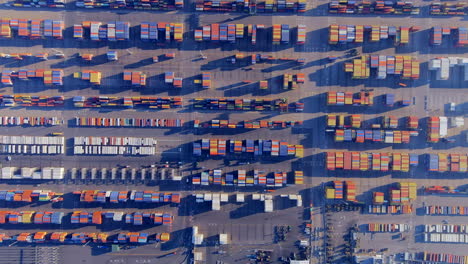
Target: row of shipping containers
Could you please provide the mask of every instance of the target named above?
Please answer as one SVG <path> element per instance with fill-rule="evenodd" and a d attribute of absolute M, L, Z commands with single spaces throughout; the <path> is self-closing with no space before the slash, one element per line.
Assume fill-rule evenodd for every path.
<path fill-rule="evenodd" d="M 367 231 L 370 232 L 381 232 L 379 233 L 385 232 L 389 232 L 393 233 L 398 232 L 408 232 L 410 228 L 411 227 L 407 224 L 384 223 L 383 223 L 368 223 L 367 226 Z"/>
<path fill-rule="evenodd" d="M 344 200 L 350 202 L 357 202 L 356 195 L 356 184 L 352 181 L 333 181 L 332 184 L 325 187 L 325 199 Z"/>
<path fill-rule="evenodd" d="M 23 211 L 0 211 L 0 224 L 62 224 L 62 219 L 64 216 L 64 212 L 57 212 Z"/>
<path fill-rule="evenodd" d="M 62 145 L 51 145 L 23 144 L 0 144 L 0 154 L 18 154 L 41 155 L 52 155 L 65 154 L 65 147 Z"/>
<path fill-rule="evenodd" d="M 64 137 L 58 137 L 54 136 L 50 137 L 46 136 L 10 136 L 0 135 L 0 145 L 12 144 L 19 145 L 59 145 L 64 146 L 65 142 L 65 141 Z"/>
<path fill-rule="evenodd" d="M 113 181 L 124 181 L 128 179 L 133 180 L 139 180 L 143 181 L 148 180 L 154 181 L 159 179 L 164 180 L 168 179 L 177 180 L 181 181 L 181 177 L 176 169 L 164 168 L 160 169 L 156 168 L 148 168 L 150 169 L 143 168 L 138 170 L 135 168 L 130 169 L 122 168 L 121 169 L 113 168 L 109 170 L 106 168 L 102 168 L 99 170 L 96 168 L 92 168 L 89 171 L 88 168 L 82 168 L 79 170 L 76 168 L 72 168 L 69 172 L 68 176 L 72 180 L 79 179 L 84 180 L 88 179 L 95 180 L 104 180 L 109 179 Z"/>
<path fill-rule="evenodd" d="M 12 95 L 0 94 L 0 106 L 7 107 L 16 107 L 14 106 L 29 107 L 33 106 L 36 107 L 59 107 L 64 106 L 64 96 L 40 96 L 22 95 L 18 94 Z"/>
<path fill-rule="evenodd" d="M 94 117 L 75 117 L 74 121 L 74 125 L 78 127 L 80 126 L 87 127 L 128 127 L 135 128 L 133 127 L 146 128 L 164 128 L 183 127 L 185 122 L 181 119 L 158 119 L 148 118 L 150 119 L 142 118 L 116 118 Z"/>
<path fill-rule="evenodd" d="M 16 35 L 18 37 L 33 39 L 38 39 L 47 37 L 51 37 L 57 39 L 63 39 L 64 22 L 60 20 L 38 20 L 20 19 L 0 18 L 0 38 L 11 38 Z"/>
<path fill-rule="evenodd" d="M 18 172 L 18 168 L 14 167 L 2 167 L 0 171 L 0 179 L 7 180 L 59 180 L 64 179 L 65 173 L 65 169 L 62 167 L 43 167 L 42 169 L 34 168 L 22 167 Z M 59 201 L 62 199 L 58 197 L 53 201 Z"/>
<path fill-rule="evenodd" d="M 425 224 L 424 227 L 424 232 L 429 233 L 455 233 L 468 234 L 468 225 L 462 224 Z"/>
<path fill-rule="evenodd" d="M 444 36 L 450 36 L 453 41 L 454 46 L 457 47 L 464 47 L 468 46 L 468 27 L 445 27 L 435 26 L 431 28 L 430 35 L 430 43 L 433 45 L 437 46 L 442 45 Z"/>
<path fill-rule="evenodd" d="M 454 16 L 460 16 L 467 15 L 468 13 L 468 7 L 465 2 L 447 3 L 435 2 L 430 4 L 429 11 L 431 15 L 435 15 Z"/>
<path fill-rule="evenodd" d="M 4 5 L 9 6 L 17 7 L 32 8 L 41 8 L 45 7 L 52 8 L 65 8 L 65 1 L 63 0 L 11 0 L 13 1 L 9 1 Z"/>
<path fill-rule="evenodd" d="M 379 14 L 409 15 L 417 15 L 420 11 L 419 7 L 414 5 L 413 2 L 405 1 L 392 1 L 374 0 L 370 1 L 342 0 L 334 0 L 330 1 L 328 11 L 332 14 L 372 14 L 370 13 Z"/>
<path fill-rule="evenodd" d="M 375 171 L 395 171 L 408 172 L 411 166 L 418 166 L 418 155 L 411 153 L 379 153 L 357 152 L 326 152 L 326 166 L 328 170 L 335 170 L 339 169 L 348 170 L 355 170 L 366 171 L 370 170 Z"/>
<path fill-rule="evenodd" d="M 424 189 L 424 193 L 431 194 L 452 195 L 462 195 L 467 194 L 467 192 L 450 186 L 429 186 Z"/>
<path fill-rule="evenodd" d="M 468 82 L 468 57 L 440 57 L 429 60 L 429 70 L 436 71 L 436 80 L 448 80 L 450 79 L 461 78 L 461 76 L 456 76 L 454 77 L 450 75 L 450 71 L 457 66 L 462 68 L 460 75 L 463 75 L 463 80 Z"/>
<path fill-rule="evenodd" d="M 96 108 L 97 107 L 123 107 L 127 108 L 140 107 L 144 107 L 152 109 L 161 109 L 178 108 L 182 107 L 182 97 L 112 97 L 104 96 L 94 97 L 74 96 L 72 99 L 74 107 Z M 31 106 L 46 107 L 64 106 L 64 102 L 65 98 L 62 96 L 41 96 L 19 95 L 5 95 L 0 94 L 0 106 L 11 107 L 18 106 L 27 107 Z M 265 109 L 261 107 L 267 107 L 269 111 L 268 105 L 256 106 L 263 111 Z M 266 102 L 272 102 L 272 100 L 262 100 L 257 101 Z M 288 107 L 284 105 L 285 110 L 286 112 Z M 231 99 L 224 99 L 230 102 Z M 295 107 L 296 110 L 301 108 L 299 107 Z M 235 102 L 233 98 L 231 102 Z"/>
<path fill-rule="evenodd" d="M 130 23 L 128 22 L 119 21 L 109 22 L 108 24 L 104 24 L 98 21 L 83 21 L 82 24 L 73 24 L 73 37 L 79 40 L 85 38 L 85 33 L 89 33 L 89 39 L 93 41 L 99 41 L 103 40 L 114 41 L 124 41 L 130 39 Z"/>
<path fill-rule="evenodd" d="M 395 45 L 404 45 L 409 43 L 410 39 L 410 32 L 413 32 L 419 30 L 419 28 L 414 26 L 412 27 L 403 26 L 397 27 L 398 26 L 359 25 L 343 25 L 333 24 L 329 26 L 329 30 L 328 43 L 334 45 L 338 44 L 357 43 L 365 43 L 365 35 L 367 32 L 370 42 L 376 42 L 393 38 Z"/>
<path fill-rule="evenodd" d="M 354 142 L 358 143 L 375 142 L 395 144 L 406 144 L 410 143 L 411 137 L 418 136 L 418 131 L 384 130 L 366 130 L 344 129 L 334 129 L 333 133 L 334 141 L 337 142 Z"/>
<path fill-rule="evenodd" d="M 202 72 L 200 80 L 197 80 L 201 85 L 203 89 L 210 89 L 212 86 L 212 77 L 211 72 Z M 182 82 L 182 80 L 179 81 Z"/>
<path fill-rule="evenodd" d="M 262 30 L 265 29 L 265 25 L 261 24 L 212 24 L 204 26 L 200 29 L 195 30 L 194 35 L 196 41 L 211 41 L 215 42 L 222 41 L 227 41 L 231 43 L 235 43 L 237 39 L 250 38 L 251 44 L 256 44 L 257 42 L 258 30 Z M 289 44 L 291 41 L 291 28 L 288 24 L 274 24 L 272 27 L 272 43 L 276 45 L 283 44 Z M 306 40 L 306 25 L 298 25 L 296 34 L 295 35 L 295 40 L 297 44 L 304 44 Z"/>
<path fill-rule="evenodd" d="M 272 27 L 272 44 L 274 45 L 285 44 L 289 44 L 290 40 L 290 28 L 288 24 L 273 24 Z"/>
<path fill-rule="evenodd" d="M 295 171 L 291 173 L 283 172 L 275 172 L 269 173 L 263 170 L 252 170 L 254 171 L 239 170 L 225 173 L 221 170 L 211 170 L 209 171 L 205 171 L 199 174 L 192 176 L 192 184 L 206 186 L 211 185 L 234 186 L 243 187 L 250 186 L 273 187 L 282 187 L 288 184 L 303 184 L 303 171 Z"/>
<path fill-rule="evenodd" d="M 411 205 L 369 205 L 367 208 L 367 213 L 372 214 L 411 214 L 413 211 L 413 206 Z"/>
<path fill-rule="evenodd" d="M 282 88 L 286 90 L 291 89 L 293 90 L 298 88 L 298 84 L 303 84 L 305 81 L 305 75 L 304 73 L 300 73 L 292 74 L 286 73 L 284 74 L 283 75 L 283 86 Z"/>
<path fill-rule="evenodd" d="M 113 146 L 156 146 L 157 142 L 156 138 L 144 137 L 95 137 L 89 136 L 85 137 L 81 136 L 82 137 L 74 137 L 74 145 L 90 145 Z"/>
<path fill-rule="evenodd" d="M 75 3 L 76 7 L 83 8 L 101 8 L 120 9 L 143 10 L 148 10 L 169 11 L 181 9 L 184 7 L 184 0 L 77 0 Z"/>
<path fill-rule="evenodd" d="M 287 112 L 290 110 L 297 112 L 303 112 L 304 107 L 304 103 L 296 102 L 288 104 L 287 99 L 283 98 L 279 99 L 241 99 L 219 98 L 196 98 L 192 101 L 194 101 L 194 105 L 193 105 L 195 109 L 216 110 L 226 110 L 249 111 L 274 111 Z"/>
<path fill-rule="evenodd" d="M 39 231 L 41 232 L 29 233 L 21 233 L 17 235 L 10 236 L 0 232 L 0 243 L 6 242 L 35 243 L 71 244 L 85 244 L 91 243 L 100 244 L 104 243 L 123 244 L 143 244 L 155 242 L 165 242 L 170 240 L 170 233 L 159 233 L 151 235 L 147 233 L 133 232 L 123 232 L 111 235 L 107 233 L 87 233 L 81 232 L 77 233 L 59 232 L 50 232 Z"/>
<path fill-rule="evenodd" d="M 34 53 L 36 54 L 30 53 L 8 53 L 10 54 L 4 53 L 0 53 L 0 58 L 9 59 L 19 60 L 23 60 L 27 58 L 31 58 L 31 59 L 44 61 L 48 60 L 49 56 L 49 54 L 47 53 Z"/>
<path fill-rule="evenodd" d="M 417 186 L 415 182 L 399 182 L 396 187 L 391 187 L 389 190 L 389 203 L 393 205 L 400 204 L 408 204 L 414 201 L 417 197 Z"/>
<path fill-rule="evenodd" d="M 329 128 L 362 128 L 364 127 L 363 123 L 369 123 L 362 120 L 362 115 L 357 114 L 351 115 L 328 114 L 326 120 L 326 126 Z M 383 116 L 379 118 L 381 122 L 377 122 L 364 126 L 373 129 L 378 129 L 382 128 L 389 129 L 397 129 L 399 126 L 399 119 L 395 116 Z M 411 130 L 417 130 L 419 125 L 418 118 L 414 116 L 409 116 L 404 117 L 405 125 L 401 127 Z"/>
<path fill-rule="evenodd" d="M 431 205 L 427 206 L 424 206 L 423 209 L 426 215 L 442 215 L 461 216 L 468 216 L 468 207 L 464 206 L 438 206 Z"/>
<path fill-rule="evenodd" d="M 141 203 L 170 203 L 179 204 L 181 197 L 179 193 L 163 192 L 157 192 L 148 190 L 146 191 L 139 191 L 135 190 L 129 191 L 116 191 L 94 190 L 81 190 L 73 192 L 75 195 L 79 195 L 80 202 L 91 203 L 126 203 L 130 202 Z"/>
<path fill-rule="evenodd" d="M 194 120 L 194 128 L 224 128 L 237 129 L 235 128 L 244 129 L 253 129 L 268 128 L 272 129 L 279 128 L 277 129 L 283 128 L 298 127 L 302 126 L 303 122 L 301 121 L 254 121 L 246 120 L 237 122 L 228 120 L 219 120 L 215 119 L 217 120 L 212 120 L 202 123 L 198 120 Z"/>
<path fill-rule="evenodd" d="M 368 205 L 366 208 L 366 213 L 371 214 L 411 214 L 413 211 L 413 207 L 411 204 L 407 205 L 390 205 L 384 204 L 382 205 Z"/>
<path fill-rule="evenodd" d="M 140 26 L 140 39 L 144 41 L 150 41 L 169 42 L 173 40 L 177 42 L 182 42 L 183 40 L 184 27 L 182 23 L 177 23 L 155 22 L 142 22 Z"/>
<path fill-rule="evenodd" d="M 156 155 L 156 147 L 138 146 L 115 146 L 85 145 L 75 145 L 73 148 L 73 154 L 76 155 L 116 155 L 137 156 L 141 156 Z"/>
<path fill-rule="evenodd" d="M 224 156 L 231 154 L 251 153 L 252 155 L 259 156 L 265 155 L 272 156 L 288 156 L 303 157 L 303 145 L 292 145 L 284 141 L 274 140 L 233 140 L 211 139 L 203 139 L 200 141 L 193 142 L 193 154 L 196 156 L 208 155 L 209 156 Z"/>
<path fill-rule="evenodd" d="M 261 1 L 237 0 L 230 1 L 212 0 L 197 0 L 195 3 L 195 10 L 198 11 L 230 12 L 247 12 L 251 14 L 260 13 L 288 12 L 292 12 L 305 13 L 307 6 L 307 0 L 269 0 Z"/>
<path fill-rule="evenodd" d="M 63 194 L 58 193 L 48 190 L 0 190 L 0 201 L 11 202 L 26 202 L 24 203 L 40 202 L 59 201 L 62 199 L 57 199 Z"/>
<path fill-rule="evenodd" d="M 467 172 L 468 158 L 468 154 L 464 153 L 465 154 L 457 154 L 453 153 L 449 154 L 445 153 L 439 153 L 437 154 L 431 154 L 427 155 L 428 160 L 427 162 L 428 166 L 428 170 L 434 172 Z"/>
<path fill-rule="evenodd" d="M 369 41 L 374 42 L 387 39 L 393 37 L 396 45 L 409 44 L 409 33 L 419 30 L 417 26 L 405 27 L 366 25 L 342 25 L 334 24 L 329 26 L 329 35 L 328 40 L 330 44 L 363 43 L 365 32 L 369 32 Z M 35 20 L 2 18 L 0 22 L 0 38 L 11 38 L 15 35 L 32 39 L 51 37 L 58 39 L 63 39 L 64 22 L 60 20 Z M 266 27 L 262 24 L 212 24 L 201 27 L 202 29 L 195 30 L 195 41 L 228 41 L 233 42 L 246 36 L 251 37 L 252 44 L 256 44 L 258 30 Z M 73 25 L 73 38 L 82 40 L 85 36 L 85 29 L 89 29 L 90 40 L 106 40 L 113 41 L 130 39 L 129 34 L 130 26 L 129 22 L 110 22 L 106 25 L 102 25 L 102 22 L 94 21 L 84 21 L 83 23 Z M 182 23 L 150 22 L 142 22 L 140 28 L 140 39 L 144 41 L 170 41 L 183 42 L 184 27 Z M 452 36 L 453 42 L 456 47 L 468 46 L 468 27 L 443 27 L 437 26 L 430 29 L 430 41 L 431 45 L 442 45 L 443 36 Z M 290 26 L 286 24 L 276 24 L 272 26 L 273 44 L 286 44 L 290 42 Z M 295 39 L 297 44 L 304 44 L 306 39 L 306 25 L 298 25 Z"/>
<path fill-rule="evenodd" d="M 263 54 L 259 53 L 250 55 L 242 53 L 237 53 L 232 57 L 231 58 L 231 63 L 236 63 L 237 61 L 246 60 L 246 63 L 254 65 L 258 63 L 268 63 L 272 64 L 277 63 L 295 62 L 300 65 L 302 65 L 305 63 L 305 59 L 303 58 L 280 57 L 276 57 L 268 54 Z"/>
<path fill-rule="evenodd" d="M 181 77 L 176 77 L 174 73 L 175 72 L 165 72 L 164 75 L 164 82 L 167 84 L 171 85 L 175 88 L 182 88 L 183 82 L 183 78 Z M 211 87 L 211 75 L 207 76 L 204 74 L 202 74 L 202 84 L 203 88 L 207 89 Z"/>
<path fill-rule="evenodd" d="M 332 92 L 327 92 L 327 105 L 332 106 L 352 105 L 359 106 L 372 106 L 374 102 L 374 96 L 373 92 L 360 92 L 356 93 L 350 92 L 342 92 L 330 91 Z"/>
<path fill-rule="evenodd" d="M 0 126 L 55 126 L 64 124 L 63 120 L 57 117 L 45 117 L 33 116 L 35 117 L 27 116 L 0 116 Z"/>
<path fill-rule="evenodd" d="M 416 254 L 415 259 L 426 263 L 437 263 L 458 264 L 467 264 L 468 262 L 468 255 L 464 256 L 456 255 L 445 253 L 433 253 L 425 251 L 420 253 Z"/>
<path fill-rule="evenodd" d="M 432 116 L 427 119 L 427 142 L 433 143 L 437 143 L 442 138 L 446 137 L 448 132 L 448 118 L 444 116 Z"/>
<path fill-rule="evenodd" d="M 210 41 L 214 42 L 223 41 L 228 41 L 232 43 L 236 43 L 236 39 L 242 39 L 246 36 L 251 38 L 251 44 L 256 44 L 257 40 L 258 30 L 262 30 L 266 27 L 262 24 L 209 24 L 211 25 L 206 25 L 201 28 L 194 31 L 194 35 L 195 41 Z"/>
<path fill-rule="evenodd" d="M 146 86 L 146 81 L 147 75 L 144 73 L 140 71 L 124 71 L 123 74 L 123 80 L 126 81 L 130 81 L 131 85 L 140 87 L 141 86 Z"/>
<path fill-rule="evenodd" d="M 124 222 L 125 224 L 140 225 L 152 224 L 157 225 L 172 225 L 173 220 L 173 216 L 169 213 L 159 212 L 132 212 L 110 211 L 96 211 L 92 212 L 82 211 L 74 211 L 71 215 L 71 224 L 92 224 L 101 225 L 107 218 L 107 221 Z"/>
<path fill-rule="evenodd" d="M 49 70 L 41 69 L 29 70 L 31 69 L 20 69 L 16 71 L 8 70 L 3 70 L 1 74 L 1 83 L 4 85 L 13 85 L 13 79 L 17 79 L 22 81 L 26 81 L 32 78 L 42 78 L 44 85 L 63 85 L 64 70 L 53 69 Z"/>
<path fill-rule="evenodd" d="M 73 77 L 78 79 L 88 81 L 90 84 L 98 86 L 101 84 L 102 77 L 102 73 L 100 71 L 90 70 L 83 70 L 79 72 L 75 72 L 73 75 Z"/>
<path fill-rule="evenodd" d="M 420 65 L 419 61 L 410 56 L 403 56 L 399 55 L 395 56 L 377 55 L 371 55 L 369 56 L 365 55 L 358 59 L 354 59 L 352 62 L 346 62 L 344 65 L 345 72 L 352 73 L 352 79 L 368 79 L 371 75 L 371 69 L 376 69 L 376 79 L 383 79 L 387 78 L 387 75 L 393 75 L 398 76 L 402 79 L 413 79 L 411 80 L 419 79 L 420 75 Z"/>
<path fill-rule="evenodd" d="M 367 79 L 371 76 L 370 69 L 369 56 L 361 56 L 361 57 L 357 59 L 353 59 L 352 62 L 348 62 L 344 63 L 344 71 L 347 73 L 352 73 L 352 78 L 355 79 Z M 384 63 L 382 60 L 382 65 L 386 67 L 386 60 Z M 384 70 L 383 75 L 387 74 Z"/>
<path fill-rule="evenodd" d="M 74 137 L 74 155 L 128 155 L 137 156 L 156 155 L 156 148 L 157 140 L 153 138 L 120 137 Z"/>
<path fill-rule="evenodd" d="M 397 103 L 395 100 L 395 94 L 385 94 L 385 98 L 384 103 L 387 107 L 394 107 L 395 103 Z M 412 101 L 411 99 L 403 99 L 400 101 L 398 101 L 398 104 L 402 106 L 407 106 L 411 105 Z"/>
<path fill-rule="evenodd" d="M 424 235 L 423 242 L 440 243 L 455 243 L 459 244 L 461 243 L 468 244 L 468 235 L 466 234 L 459 234 L 429 233 L 424 233 Z"/>
<path fill-rule="evenodd" d="M 75 107 L 95 108 L 106 107 L 122 107 L 126 108 L 143 107 L 153 109 L 161 109 L 178 108 L 182 107 L 182 97 L 153 97 L 149 96 L 133 97 L 110 97 L 106 96 L 92 97 L 76 96 L 72 99 Z"/>

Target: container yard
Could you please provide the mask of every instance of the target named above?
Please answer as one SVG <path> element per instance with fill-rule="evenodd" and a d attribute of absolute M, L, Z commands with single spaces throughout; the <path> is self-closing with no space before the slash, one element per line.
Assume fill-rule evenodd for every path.
<path fill-rule="evenodd" d="M 467 45 L 466 4 L 462 1 L 341 1 L 264 0 L 260 1 L 96 0 L 61 1 L 11 0 L 1 3 L 0 40 L 1 94 L 0 141 L 0 263 L 131 263 L 219 263 L 411 263 L 468 263 L 466 253 L 466 184 L 467 156 L 466 133 Z"/>

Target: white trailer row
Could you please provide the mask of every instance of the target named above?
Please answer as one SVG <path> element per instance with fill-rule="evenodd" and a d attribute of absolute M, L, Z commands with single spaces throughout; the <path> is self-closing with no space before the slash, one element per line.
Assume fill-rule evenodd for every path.
<path fill-rule="evenodd" d="M 436 79 L 439 80 L 448 80 L 450 77 L 450 68 L 454 67 L 455 66 L 459 66 L 463 67 L 464 81 L 468 81 L 468 58 L 454 57 L 447 57 L 443 58 L 439 58 L 431 59 L 429 63 L 429 69 L 432 70 L 436 70 Z"/>
<path fill-rule="evenodd" d="M 92 145 L 113 146 L 156 146 L 157 142 L 156 138 L 151 138 L 129 137 L 75 137 L 74 142 L 75 146 L 78 145 Z"/>
<path fill-rule="evenodd" d="M 119 169 L 115 168 L 110 169 L 104 168 L 99 169 L 95 168 L 73 168 L 67 171 L 65 168 L 59 167 L 29 168 L 31 167 L 4 167 L 0 169 L 0 179 L 32 179 L 36 180 L 45 179 L 63 179 L 67 177 L 73 180 L 77 179 L 106 180 L 147 180 L 175 180 L 180 181 L 181 179 L 180 173 L 177 169 L 169 168 L 144 168 L 140 169 L 134 168 L 123 168 Z"/>
<path fill-rule="evenodd" d="M 131 169 L 123 168 L 119 169 L 115 168 L 110 169 L 104 168 L 99 169 L 95 168 L 83 168 L 79 169 L 77 168 L 73 168 L 69 170 L 69 178 L 73 180 L 77 179 L 106 180 L 127 180 L 127 179 L 144 181 L 145 180 L 175 180 L 180 181 L 182 178 L 180 173 L 177 169 L 169 168 L 144 168 L 140 169 L 132 168 Z"/>
<path fill-rule="evenodd" d="M 63 137 L 58 137 L 52 136 L 54 137 L 40 136 L 0 136 L 0 145 L 10 144 L 27 145 L 62 145 L 62 147 L 65 143 L 65 138 Z"/>
<path fill-rule="evenodd" d="M 30 126 L 52 126 L 61 125 L 63 124 L 63 120 L 58 118 L 59 117 L 35 117 L 13 116 L 1 116 L 0 119 L 0 126 L 21 126 L 25 125 Z"/>
<path fill-rule="evenodd" d="M 0 153 L 3 154 L 25 154 L 40 155 L 44 154 L 49 155 L 54 155 L 63 154 L 65 153 L 65 149 L 63 145 L 0 145 Z"/>
<path fill-rule="evenodd" d="M 464 225 L 446 224 L 436 224 L 432 225 L 430 224 L 426 224 L 425 226 L 424 224 L 425 232 L 428 233 L 455 233 L 468 234 L 468 225 Z"/>
<path fill-rule="evenodd" d="M 156 153 L 156 146 L 106 146 L 94 145 L 90 146 L 74 145 L 74 154 L 77 155 L 127 155 L 138 156 L 138 155 L 142 156 L 155 155 Z"/>
<path fill-rule="evenodd" d="M 410 230 L 410 226 L 407 224 L 384 223 L 383 223 L 368 223 L 367 226 L 367 231 L 372 232 L 407 232 Z"/>
<path fill-rule="evenodd" d="M 37 168 L 33 168 L 25 167 L 19 169 L 15 167 L 3 167 L 0 171 L 0 179 L 7 180 L 31 179 L 40 180 L 46 180 L 63 179 L 65 174 L 65 169 L 61 167 L 45 167 L 41 169 Z"/>
<path fill-rule="evenodd" d="M 220 210 L 221 202 L 228 202 L 228 194 L 224 193 L 202 193 L 198 194 L 193 194 L 195 197 L 197 203 L 206 202 L 212 202 L 212 210 L 214 211 L 218 211 Z"/>
<path fill-rule="evenodd" d="M 424 233 L 424 242 L 441 243 L 468 243 L 468 235 L 466 234 L 450 234 L 430 233 Z"/>

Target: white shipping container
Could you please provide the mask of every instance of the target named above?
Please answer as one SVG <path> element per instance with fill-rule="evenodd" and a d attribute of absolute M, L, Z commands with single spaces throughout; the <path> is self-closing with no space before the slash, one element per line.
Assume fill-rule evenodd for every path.
<path fill-rule="evenodd" d="M 440 130 L 439 134 L 441 138 L 447 136 L 448 128 L 448 118 L 444 116 L 440 116 L 442 117 L 439 117 L 440 121 Z"/>

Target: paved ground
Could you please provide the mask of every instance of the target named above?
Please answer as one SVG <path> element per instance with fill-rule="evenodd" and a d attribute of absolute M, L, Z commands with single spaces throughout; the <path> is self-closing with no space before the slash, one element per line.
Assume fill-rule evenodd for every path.
<path fill-rule="evenodd" d="M 356 182 L 363 199 L 369 199 L 372 189 L 398 181 L 411 179 L 420 185 L 466 185 L 466 175 L 446 174 L 428 174 L 423 166 L 408 174 L 395 174 L 375 175 L 356 173 L 326 173 L 322 152 L 329 150 L 405 151 L 420 154 L 439 151 L 466 152 L 467 146 L 458 135 L 467 128 L 449 129 L 449 135 L 457 138 L 457 143 L 452 145 L 441 144 L 431 145 L 425 143 L 423 134 L 410 145 L 392 146 L 381 144 L 336 144 L 324 134 L 324 116 L 328 113 L 361 113 L 366 120 L 382 115 L 415 116 L 443 115 L 449 102 L 466 105 L 466 82 L 461 81 L 461 75 L 451 81 L 439 82 L 427 70 L 427 61 L 432 57 L 466 54 L 467 49 L 450 47 L 447 43 L 437 48 L 428 46 L 429 28 L 433 26 L 466 26 L 466 18 L 456 17 L 442 18 L 428 17 L 425 10 L 421 16 L 328 16 L 323 6 L 329 1 L 311 1 L 312 10 L 303 15 L 269 15 L 247 16 L 243 14 L 194 13 L 187 10 L 167 13 L 93 10 L 51 10 L 1 9 L 1 17 L 63 19 L 67 28 L 65 40 L 0 40 L 0 52 L 63 52 L 67 57 L 42 62 L 24 61 L 20 62 L 2 61 L 2 69 L 39 68 L 63 68 L 66 76 L 64 87 L 46 87 L 39 82 L 15 82 L 14 87 L 1 87 L 0 94 L 19 93 L 72 96 L 79 95 L 91 96 L 102 95 L 125 96 L 150 95 L 183 97 L 185 106 L 190 105 L 190 100 L 198 97 L 286 98 L 291 102 L 299 100 L 306 104 L 304 113 L 247 112 L 190 111 L 189 107 L 161 111 L 135 110 L 77 109 L 71 108 L 47 110 L 18 108 L 2 109 L 1 114 L 7 116 L 56 116 L 68 121 L 77 116 L 179 118 L 187 121 L 197 119 L 204 121 L 215 119 L 246 120 L 304 120 L 304 127 L 300 129 L 241 131 L 196 131 L 190 128 L 178 129 L 79 128 L 66 125 L 50 128 L 24 128 L 0 127 L 0 135 L 45 135 L 52 132 L 63 132 L 66 138 L 77 136 L 129 135 L 159 138 L 158 155 L 154 157 L 92 157 L 67 155 L 34 157 L 30 156 L 14 156 L 10 162 L 2 162 L 2 166 L 30 167 L 61 166 L 68 168 L 111 168 L 119 164 L 137 168 L 161 161 L 192 161 L 189 143 L 202 138 L 247 139 L 280 139 L 305 146 L 305 158 L 275 161 L 264 159 L 249 165 L 232 165 L 226 168 L 222 159 L 205 160 L 199 164 L 207 169 L 222 168 L 226 171 L 240 169 L 264 169 L 268 171 L 304 169 L 306 185 L 282 188 L 274 193 L 302 193 L 307 206 L 311 196 L 314 206 L 322 206 L 320 186 L 322 182 L 338 179 L 350 179 Z M 61 247 L 61 256 L 67 256 L 67 263 L 180 263 L 187 259 L 185 254 L 191 226 L 197 224 L 211 243 L 221 231 L 230 234 L 232 245 L 225 247 L 214 244 L 201 248 L 209 264 L 220 260 L 226 263 L 247 262 L 246 255 L 252 254 L 253 249 L 274 249 L 275 256 L 288 256 L 294 241 L 300 238 L 300 226 L 304 221 L 302 208 L 287 208 L 266 215 L 253 201 L 242 205 L 231 203 L 222 206 L 221 212 L 212 212 L 201 206 L 193 207 L 193 213 L 187 208 L 179 209 L 172 230 L 163 227 L 147 228 L 148 233 L 171 231 L 175 242 L 164 245 L 149 245 L 109 254 L 95 248 L 76 246 Z M 342 70 L 342 59 L 332 64 L 323 59 L 330 55 L 342 56 L 350 48 L 357 48 L 360 52 L 386 55 L 401 54 L 416 56 L 422 63 L 420 80 L 412 82 L 404 81 L 409 87 L 399 88 L 400 79 L 353 81 Z M 307 24 L 307 43 L 303 46 L 272 46 L 269 32 L 260 33 L 257 46 L 252 46 L 245 40 L 221 46 L 193 41 L 193 30 L 201 26 L 223 22 L 264 24 L 268 28 L 277 23 L 287 23 L 294 27 L 298 24 Z M 327 44 L 327 26 L 333 23 L 344 24 L 417 25 L 422 30 L 411 35 L 410 45 L 394 48 L 391 41 L 357 46 L 332 47 Z M 356 91 L 373 88 L 376 94 L 395 93 L 397 99 L 412 98 L 414 104 L 405 108 L 387 109 L 379 105 L 369 108 L 326 108 L 323 94 L 328 91 Z M 72 40 L 70 26 L 87 20 L 114 21 L 129 21 L 132 25 L 132 41 L 111 43 Z M 181 22 L 185 27 L 184 41 L 181 45 L 171 44 L 161 47 L 138 40 L 138 26 L 142 21 Z M 40 187 L 67 192 L 79 189 L 95 188 L 112 190 L 129 189 L 159 189 L 169 191 L 182 191 L 187 194 L 199 189 L 184 185 L 145 186 L 128 183 L 99 185 L 77 183 L 68 185 L 44 184 Z M 418 216 L 373 216 L 348 213 L 345 218 L 339 213 L 332 217 L 346 227 L 353 223 L 375 222 L 424 223 L 439 223 L 446 217 Z M 242 71 L 243 64 L 229 64 L 226 59 L 238 52 L 248 54 L 265 53 L 279 57 L 306 58 L 303 68 L 291 63 L 273 64 L 257 64 L 252 71 Z M 460 247 L 442 247 L 438 245 L 416 243 L 411 235 L 404 242 L 392 243 L 395 251 L 408 250 L 458 253 Z M 284 91 L 276 81 L 282 73 L 306 73 L 306 82 L 298 90 Z M 123 82 L 121 73 L 126 69 L 143 71 L 148 74 L 148 87 L 136 89 Z M 98 88 L 72 78 L 71 74 L 82 69 L 93 69 L 103 72 L 103 84 Z M 120 59 L 116 62 L 105 62 L 102 57 L 91 63 L 84 63 L 76 58 L 77 53 L 105 54 L 109 50 L 118 50 Z M 293 225 L 293 234 L 287 242 L 273 244 L 273 229 L 279 225 Z M 186 80 L 180 92 L 165 86 L 162 75 L 166 71 L 172 71 Z M 213 73 L 213 89 L 201 90 L 191 83 L 203 70 Z M 384 247 L 388 237 L 377 235 L 372 241 L 368 235 L 362 240 L 362 247 Z M 462 200 L 448 198 L 420 197 L 417 203 L 451 204 Z M 263 93 L 256 85 L 242 84 L 242 80 L 260 81 L 265 79 L 270 80 L 271 89 Z M 176 51 L 176 59 L 150 64 L 150 57 Z M 30 184 L 2 184 L 2 188 L 39 188 Z M 70 228 L 63 226 L 62 230 L 95 231 L 95 227 Z M 322 228 L 321 216 L 318 212 L 313 218 L 315 227 Z M 4 226 L 7 233 L 19 233 L 19 227 Z M 230 189 L 226 192 L 244 191 L 248 194 L 259 190 Z M 463 217 L 450 217 L 452 223 L 463 221 Z M 52 205 L 46 204 L 34 209 L 50 209 Z M 311 244 L 318 247 L 322 245 L 319 239 Z M 177 255 L 160 257 L 175 250 Z M 199 60 L 201 52 L 208 60 Z M 158 207 L 157 209 L 177 210 L 174 208 Z M 20 230 L 37 230 L 32 226 Z M 222 250 L 227 254 L 210 254 Z M 71 211 L 66 206 L 57 210 Z M 458 114 L 467 114 L 460 107 Z M 412 1 L 426 5 L 425 1 Z M 43 228 L 52 231 L 56 228 Z"/>

